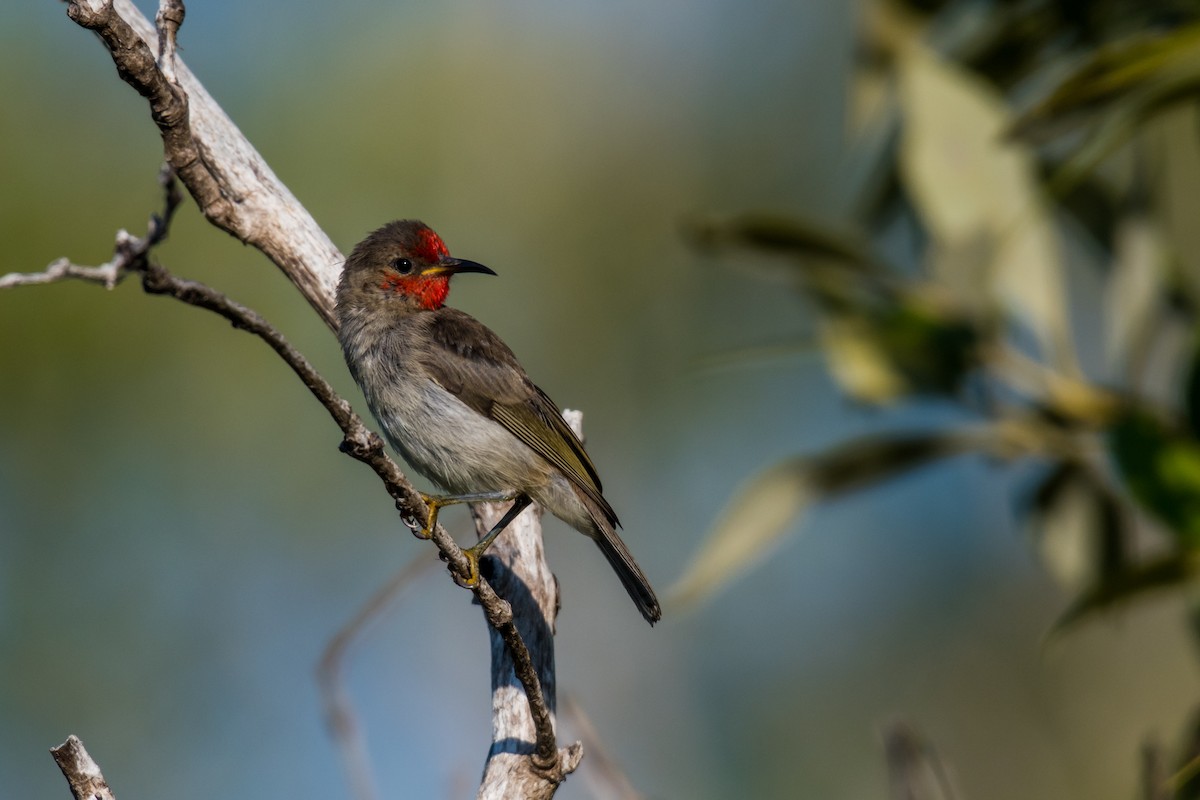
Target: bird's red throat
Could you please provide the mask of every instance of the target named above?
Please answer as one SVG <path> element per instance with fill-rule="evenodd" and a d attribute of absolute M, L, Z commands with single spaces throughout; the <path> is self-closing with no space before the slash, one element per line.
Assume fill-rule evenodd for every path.
<path fill-rule="evenodd" d="M 427 310 L 435 310 L 443 306 L 449 291 L 450 275 L 421 276 L 406 276 L 390 275 L 382 282 L 381 289 L 393 291 L 415 298 L 419 306 Z"/>

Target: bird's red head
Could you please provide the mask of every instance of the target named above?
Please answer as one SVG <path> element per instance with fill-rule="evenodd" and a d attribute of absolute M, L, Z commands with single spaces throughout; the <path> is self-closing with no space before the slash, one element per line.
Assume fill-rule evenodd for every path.
<path fill-rule="evenodd" d="M 390 223 L 375 231 L 357 245 L 347 261 L 342 282 L 344 286 L 360 291 L 398 294 L 407 299 L 410 306 L 422 310 L 435 310 L 443 305 L 448 294 L 450 278 L 458 272 L 476 272 L 495 275 L 492 270 L 474 262 L 452 258 L 443 240 L 428 226 L 416 220 L 401 220 Z"/>

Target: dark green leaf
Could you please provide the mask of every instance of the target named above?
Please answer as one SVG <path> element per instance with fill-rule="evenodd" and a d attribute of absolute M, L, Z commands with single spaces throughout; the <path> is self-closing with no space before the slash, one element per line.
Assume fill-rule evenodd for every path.
<path fill-rule="evenodd" d="M 1200 446 L 1187 435 L 1174 430 L 1161 420 L 1145 411 L 1131 409 L 1118 418 L 1110 431 L 1110 448 L 1123 480 L 1133 496 L 1144 509 L 1164 523 L 1184 547 L 1193 548 L 1200 544 Z"/>
<path fill-rule="evenodd" d="M 859 489 L 892 477 L 898 473 L 920 467 L 933 460 L 957 454 L 975 446 L 975 440 L 965 438 L 954 432 L 937 432 L 867 437 L 849 442 L 811 459 L 809 463 L 809 484 L 823 497 Z"/>
<path fill-rule="evenodd" d="M 1014 124 L 1009 134 L 1017 138 L 1036 139 L 1055 134 L 1067 125 L 1083 121 L 1088 113 L 1100 111 L 1111 113 L 1116 104 L 1136 94 L 1171 90 L 1181 84 L 1194 86 L 1200 78 L 1200 25 L 1192 25 L 1167 34 L 1153 35 L 1140 34 L 1096 51 L 1063 80 L 1049 95 L 1027 111 Z"/>

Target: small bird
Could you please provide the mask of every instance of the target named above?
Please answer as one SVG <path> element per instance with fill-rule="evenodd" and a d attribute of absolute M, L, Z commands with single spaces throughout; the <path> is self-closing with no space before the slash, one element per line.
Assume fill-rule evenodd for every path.
<path fill-rule="evenodd" d="M 451 257 L 442 239 L 423 222 L 400 219 L 375 230 L 354 248 L 343 269 L 337 292 L 338 337 L 351 372 L 390 443 L 416 470 L 450 494 L 425 497 L 431 510 L 426 536 L 432 530 L 439 507 L 460 502 L 514 500 L 512 508 L 477 545 L 465 551 L 477 581 L 478 559 L 498 534 L 533 500 L 596 542 L 646 620 L 652 624 L 661 618 L 661 608 L 650 583 L 615 530 L 619 523 L 615 512 L 602 495 L 600 479 L 581 442 L 562 418 L 558 407 L 528 376 L 506 344 L 494 332 L 467 313 L 444 305 L 452 275 L 467 272 L 497 274 L 481 264 Z"/>

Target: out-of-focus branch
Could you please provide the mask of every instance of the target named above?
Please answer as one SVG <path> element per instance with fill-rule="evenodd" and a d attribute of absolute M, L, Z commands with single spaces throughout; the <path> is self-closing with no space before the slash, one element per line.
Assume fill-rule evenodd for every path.
<path fill-rule="evenodd" d="M 327 645 L 318 666 L 318 683 L 322 692 L 327 724 L 338 748 L 353 795 L 358 800 L 374 800 L 380 796 L 374 779 L 364 738 L 351 702 L 344 686 L 342 676 L 343 668 L 350 646 L 370 622 L 379 616 L 388 605 L 421 573 L 435 563 L 425 558 L 418 558 L 411 561 L 382 587 L 375 592 L 367 602 Z"/>
<path fill-rule="evenodd" d="M 87 752 L 82 743 L 76 736 L 72 735 L 61 745 L 51 749 L 51 753 L 67 781 L 75 800 L 115 800 L 115 796 L 109 787 L 99 767 Z"/>
<path fill-rule="evenodd" d="M 563 715 L 569 727 L 577 731 L 588 755 L 588 762 L 581 773 L 591 790 L 591 794 L 599 800 L 643 800 L 643 796 L 633 785 L 627 775 L 603 744 L 599 733 L 583 708 L 571 695 L 566 696 Z"/>
<path fill-rule="evenodd" d="M 955 800 L 959 795 L 955 788 L 948 772 L 935 749 L 922 738 L 914 728 L 902 721 L 891 723 L 884 731 L 883 736 L 889 776 L 889 800 Z"/>

